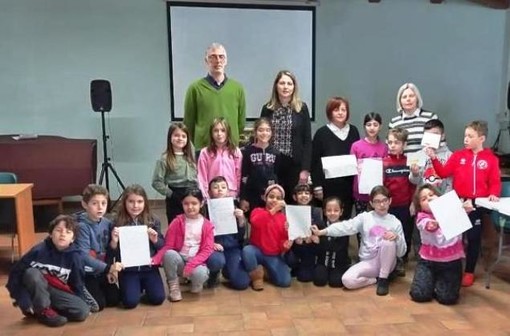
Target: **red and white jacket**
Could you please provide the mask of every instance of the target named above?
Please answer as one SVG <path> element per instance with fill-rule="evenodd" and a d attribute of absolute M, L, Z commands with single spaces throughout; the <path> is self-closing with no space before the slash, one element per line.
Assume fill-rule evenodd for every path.
<path fill-rule="evenodd" d="M 499 163 L 499 159 L 490 149 L 486 148 L 476 154 L 470 149 L 456 150 L 444 165 L 436 158 L 432 162 L 435 172 L 442 178 L 453 176 L 453 188 L 461 198 L 468 198 L 487 197 L 490 195 L 500 196 L 501 190 L 501 185 Z"/>

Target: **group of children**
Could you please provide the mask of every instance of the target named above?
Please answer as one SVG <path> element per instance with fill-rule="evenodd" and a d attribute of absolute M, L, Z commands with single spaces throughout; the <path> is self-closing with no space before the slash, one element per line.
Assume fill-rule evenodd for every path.
<path fill-rule="evenodd" d="M 383 161 L 384 185 L 374 187 L 369 195 L 361 195 L 354 189 L 357 213 L 355 217 L 341 221 L 344 206 L 338 197 L 329 197 L 322 202 L 322 209 L 311 207 L 311 236 L 289 240 L 284 189 L 277 182 L 278 154 L 271 145 L 271 122 L 263 118 L 255 122 L 253 143 L 240 150 L 233 144 L 228 124 L 222 119 L 215 120 L 210 129 L 210 145 L 200 151 L 197 161 L 186 127 L 181 122 L 170 125 L 166 151 L 158 161 L 153 176 L 153 187 L 166 197 L 166 210 L 169 226 L 164 237 L 161 231 L 161 223 L 151 212 L 145 189 L 138 185 L 129 186 L 123 193 L 111 220 L 106 218 L 108 195 L 106 188 L 91 184 L 84 189 L 82 204 L 84 211 L 73 216 L 60 215 L 49 225 L 50 236 L 21 258 L 11 270 L 7 287 L 12 297 L 25 315 L 37 317 L 40 322 L 50 326 L 60 326 L 71 320 L 84 320 L 89 313 L 122 303 L 125 308 L 134 308 L 141 302 L 159 306 L 165 299 L 165 285 L 158 268 L 162 266 L 168 288 L 168 299 L 173 302 L 182 301 L 181 286 L 183 281 L 190 284 L 192 293 L 200 293 L 204 287 L 218 286 L 221 274 L 230 288 L 241 290 L 251 287 L 256 291 L 263 290 L 265 278 L 278 287 L 290 287 L 292 274 L 300 281 L 353 289 L 375 284 L 377 295 L 388 295 L 390 281 L 398 260 L 408 254 L 414 225 L 420 233 L 419 259 L 410 291 L 411 298 L 418 302 L 436 300 L 444 305 L 457 303 L 461 284 L 471 286 L 480 244 L 482 210 L 474 207 L 475 197 L 488 197 L 495 201 L 500 192 L 498 160 L 490 150 L 482 148 L 488 129 L 484 121 L 467 124 L 464 139 L 465 148 L 452 154 L 446 147 L 424 149 L 426 167 L 415 165 L 408 167 L 403 152 L 406 142 L 406 130 L 390 129 L 385 145 L 379 138 L 381 119 L 378 114 L 372 113 L 365 117 L 365 131 L 374 147 L 365 152 L 363 146 L 353 145 L 353 152 L 359 159 L 379 157 Z M 464 251 L 462 236 L 446 240 L 430 209 L 429 202 L 453 187 L 462 199 L 474 227 L 467 232 L 467 257 L 464 275 L 461 268 Z M 151 253 L 151 265 L 136 267 L 123 267 L 120 253 L 119 226 L 145 225 Z M 203 206 L 208 200 L 226 197 L 236 198 L 234 214 L 238 233 L 215 235 L 215 225 L 204 215 Z M 314 189 L 307 184 L 297 184 L 292 195 L 297 205 L 312 205 Z M 359 234 L 359 262 L 353 265 L 348 253 L 349 235 Z M 425 123 L 425 131 L 444 135 L 444 127 L 438 119 Z M 410 203 L 414 205 L 416 224 L 411 220 Z"/>

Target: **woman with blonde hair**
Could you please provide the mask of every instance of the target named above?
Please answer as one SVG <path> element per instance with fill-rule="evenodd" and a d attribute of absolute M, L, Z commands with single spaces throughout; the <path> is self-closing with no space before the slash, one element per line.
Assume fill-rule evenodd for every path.
<path fill-rule="evenodd" d="M 263 106 L 260 117 L 265 117 L 271 121 L 273 129 L 273 134 L 271 142 L 275 149 L 281 153 L 279 182 L 283 187 L 287 196 L 286 201 L 292 204 L 292 189 L 299 183 L 308 183 L 310 172 L 312 147 L 310 113 L 307 106 L 299 97 L 298 86 L 296 78 L 290 71 L 284 70 L 278 72 L 274 81 L 270 100 Z"/>

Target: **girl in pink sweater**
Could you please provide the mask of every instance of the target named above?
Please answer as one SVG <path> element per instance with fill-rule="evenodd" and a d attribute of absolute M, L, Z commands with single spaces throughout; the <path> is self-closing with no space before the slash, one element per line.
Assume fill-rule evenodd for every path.
<path fill-rule="evenodd" d="M 424 302 L 431 301 L 434 297 L 440 304 L 451 305 L 457 303 L 461 286 L 462 276 L 462 259 L 465 255 L 462 243 L 462 234 L 450 239 L 445 238 L 441 230 L 430 209 L 429 202 L 439 197 L 440 193 L 436 188 L 429 184 L 425 184 L 416 191 L 413 201 L 417 212 L 417 217 L 416 224 L 419 229 L 422 243 L 419 252 L 421 258 L 417 264 L 410 292 L 411 300 L 418 302 Z"/>
<path fill-rule="evenodd" d="M 164 271 L 166 276 L 169 289 L 169 300 L 173 302 L 180 301 L 182 297 L 179 285 L 179 276 L 187 278 L 191 281 L 191 293 L 199 293 L 203 290 L 203 285 L 207 280 L 209 275 L 209 271 L 205 264 L 207 260 L 213 252 L 214 244 L 214 235 L 212 223 L 207 219 L 201 215 L 200 211 L 203 204 L 203 197 L 199 189 L 194 188 L 185 190 L 182 202 L 184 210 L 184 214 L 178 215 L 170 224 L 166 233 L 164 245 L 152 259 L 152 265 L 158 265 L 163 264 Z"/>
<path fill-rule="evenodd" d="M 201 150 L 198 159 L 198 179 L 200 188 L 204 197 L 208 198 L 209 192 L 208 188 L 210 180 L 217 176 L 224 176 L 229 187 L 229 196 L 233 197 L 237 197 L 240 191 L 241 179 L 242 154 L 239 148 L 235 146 L 232 137 L 230 126 L 224 118 L 216 118 L 210 126 L 209 146 Z"/>

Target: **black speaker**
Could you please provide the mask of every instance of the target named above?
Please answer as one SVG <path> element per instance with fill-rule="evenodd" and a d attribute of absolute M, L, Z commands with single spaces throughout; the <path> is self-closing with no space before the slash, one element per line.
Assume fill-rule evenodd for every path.
<path fill-rule="evenodd" d="M 112 98 L 110 82 L 106 80 L 101 79 L 91 80 L 90 89 L 90 94 L 92 107 L 93 111 L 98 112 L 110 112 L 112 107 Z"/>

